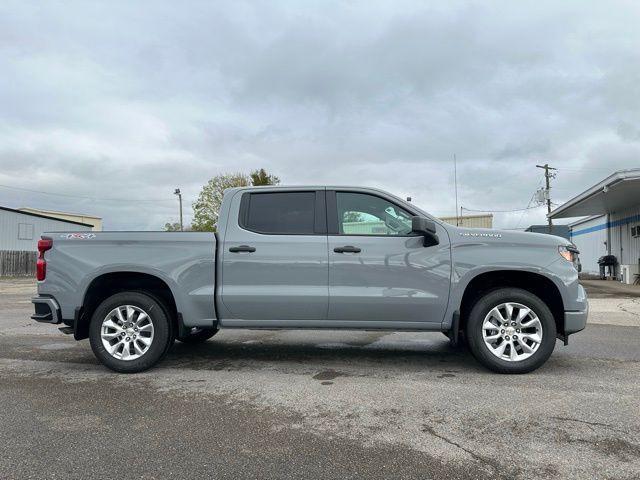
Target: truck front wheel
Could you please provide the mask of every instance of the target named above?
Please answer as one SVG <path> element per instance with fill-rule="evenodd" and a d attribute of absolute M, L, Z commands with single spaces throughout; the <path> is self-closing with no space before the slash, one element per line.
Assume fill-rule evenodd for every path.
<path fill-rule="evenodd" d="M 131 291 L 115 294 L 103 301 L 94 312 L 90 324 L 89 337 L 92 350 L 101 363 L 115 371 L 125 373 L 135 373 L 149 369 L 159 362 L 166 354 L 174 340 L 173 331 L 169 315 L 159 300 L 144 293 Z"/>
<path fill-rule="evenodd" d="M 472 309 L 466 324 L 465 332 L 470 351 L 478 361 L 491 370 L 500 373 L 525 373 L 533 371 L 545 363 L 554 350 L 556 337 L 556 327 L 553 315 L 548 307 L 540 298 L 525 290 L 514 288 L 503 288 L 489 292 L 478 300 Z"/>

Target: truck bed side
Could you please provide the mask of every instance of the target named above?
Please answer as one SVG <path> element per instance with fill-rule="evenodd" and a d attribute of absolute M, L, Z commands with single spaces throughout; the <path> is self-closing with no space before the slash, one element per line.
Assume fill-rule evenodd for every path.
<path fill-rule="evenodd" d="M 214 297 L 215 285 L 215 262 L 216 238 L 213 233 L 186 232 L 96 232 L 68 233 L 44 233 L 43 238 L 52 238 L 53 248 L 45 253 L 47 271 L 45 280 L 38 283 L 38 295 L 53 297 L 60 307 L 61 319 L 71 326 L 80 308 L 86 305 L 87 294 L 93 286 L 106 282 L 113 288 L 123 281 L 135 289 L 138 282 L 142 283 L 146 280 L 168 287 L 175 303 L 175 308 L 186 327 L 214 327 L 217 322 Z"/>

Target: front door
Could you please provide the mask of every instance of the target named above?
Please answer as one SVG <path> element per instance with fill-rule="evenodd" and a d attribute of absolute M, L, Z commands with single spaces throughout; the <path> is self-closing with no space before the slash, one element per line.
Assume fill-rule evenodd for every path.
<path fill-rule="evenodd" d="M 411 232 L 411 219 L 413 214 L 390 199 L 360 191 L 327 191 L 327 208 L 329 235 L 328 245 L 329 265 L 329 309 L 328 320 L 333 321 L 344 321 L 346 325 L 358 325 L 385 328 L 425 328 L 429 324 L 440 324 L 443 320 L 448 301 L 451 274 L 449 240 L 445 229 L 437 224 L 440 243 L 434 246 L 424 247 L 423 237 Z"/>
<path fill-rule="evenodd" d="M 325 321 L 328 307 L 328 277 L 325 190 L 284 190 L 277 191 L 251 190 L 238 192 L 232 201 L 224 241 L 221 247 L 222 269 L 222 304 L 220 313 L 223 325 L 265 327 L 300 326 L 309 321 Z"/>

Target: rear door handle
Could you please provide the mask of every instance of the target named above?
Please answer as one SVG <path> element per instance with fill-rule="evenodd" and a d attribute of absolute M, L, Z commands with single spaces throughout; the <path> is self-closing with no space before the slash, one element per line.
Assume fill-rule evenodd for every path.
<path fill-rule="evenodd" d="M 241 246 L 231 247 L 230 246 L 229 251 L 233 253 L 244 252 L 252 253 L 256 251 L 256 248 L 251 246 L 245 245 L 239 245 Z"/>
<path fill-rule="evenodd" d="M 360 253 L 361 251 L 362 250 L 358 247 L 350 246 L 345 246 L 341 247 L 338 247 L 334 248 L 334 252 L 337 253 Z"/>

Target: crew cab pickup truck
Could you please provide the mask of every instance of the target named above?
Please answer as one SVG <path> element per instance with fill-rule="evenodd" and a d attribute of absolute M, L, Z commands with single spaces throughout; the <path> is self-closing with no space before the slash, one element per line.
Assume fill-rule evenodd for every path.
<path fill-rule="evenodd" d="M 557 236 L 519 232 L 461 228 L 446 224 L 408 202 L 376 188 L 318 187 L 277 187 L 234 188 L 226 191 L 219 213 L 216 233 L 155 232 L 63 232 L 43 234 L 38 246 L 38 294 L 34 299 L 36 321 L 65 325 L 60 329 L 79 340 L 89 338 L 92 350 L 102 363 L 117 372 L 139 372 L 154 366 L 164 357 L 176 339 L 186 343 L 202 342 L 224 329 L 334 329 L 444 332 L 453 344 L 466 345 L 478 361 L 496 373 L 525 373 L 542 365 L 553 352 L 557 338 L 567 343 L 568 336 L 585 328 L 589 305 L 583 288 L 578 282 L 578 252 L 570 242 Z"/>

